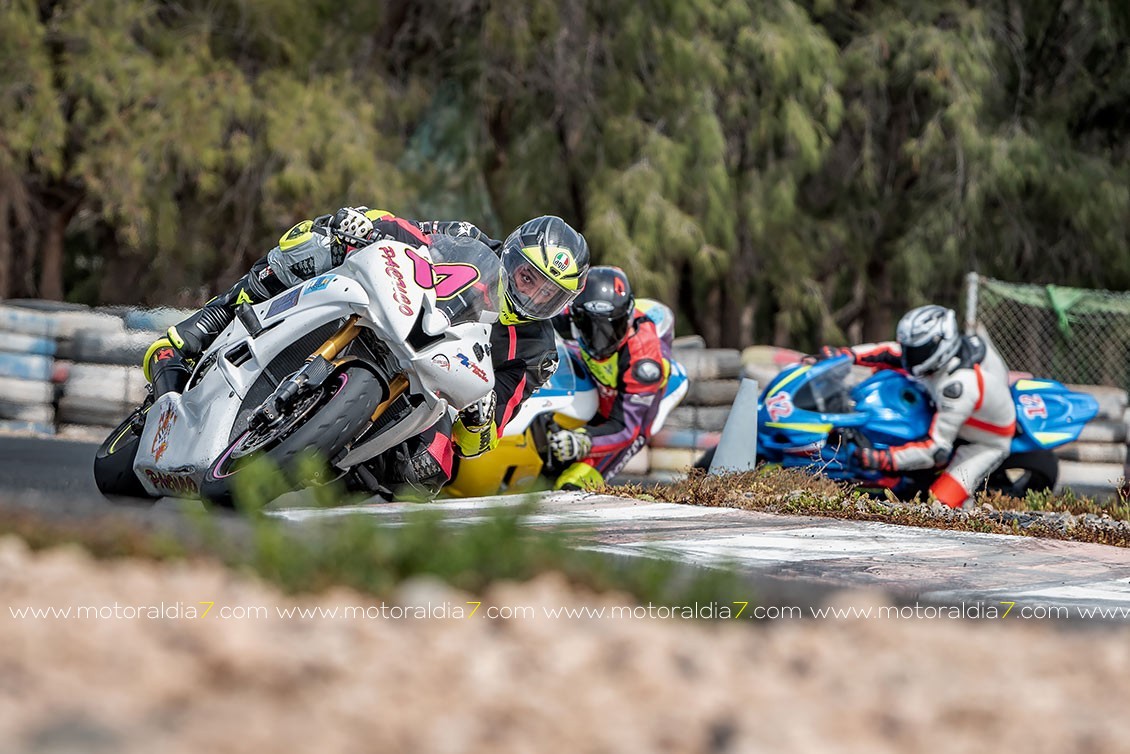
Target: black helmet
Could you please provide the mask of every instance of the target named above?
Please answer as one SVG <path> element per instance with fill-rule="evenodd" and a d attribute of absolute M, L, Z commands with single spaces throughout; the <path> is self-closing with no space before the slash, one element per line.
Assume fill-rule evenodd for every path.
<path fill-rule="evenodd" d="M 555 216 L 542 216 L 523 223 L 505 239 L 501 253 L 501 260 L 507 276 L 506 298 L 501 319 L 503 324 L 512 324 L 518 321 L 549 319 L 563 310 L 577 295 L 584 286 L 590 263 L 590 254 L 585 238 L 560 218 Z"/>
<path fill-rule="evenodd" d="M 608 266 L 598 266 L 591 269 L 584 289 L 571 306 L 571 315 L 575 334 L 582 349 L 597 361 L 604 361 L 618 351 L 627 336 L 635 307 L 635 302 L 627 276 L 620 268 Z"/>

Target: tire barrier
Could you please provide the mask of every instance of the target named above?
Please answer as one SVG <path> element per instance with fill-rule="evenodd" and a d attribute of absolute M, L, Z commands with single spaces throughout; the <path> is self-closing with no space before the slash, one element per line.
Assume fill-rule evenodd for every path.
<path fill-rule="evenodd" d="M 649 471 L 672 472 L 686 473 L 702 455 L 702 451 L 683 448 L 668 448 L 652 447 L 650 454 L 650 464 Z"/>
<path fill-rule="evenodd" d="M 109 428 L 115 426 L 144 398 L 146 386 L 140 367 L 74 363 L 70 365 L 64 391 L 59 403 L 58 418 L 63 423 L 97 425 Z"/>
<path fill-rule="evenodd" d="M 56 325 L 54 319 L 49 315 L 38 311 L 4 305 L 0 305 L 0 332 L 12 333 L 52 339 L 56 336 Z"/>
<path fill-rule="evenodd" d="M 1068 388 L 1086 393 L 1095 398 L 1099 406 L 1099 413 L 1082 431 L 1078 441 L 1053 449 L 1062 462 L 1084 464 L 1081 468 L 1105 469 L 1103 476 L 1111 478 L 1126 478 L 1130 473 L 1127 442 L 1130 435 L 1130 414 L 1127 391 L 1117 387 L 1070 384 Z"/>
<path fill-rule="evenodd" d="M 62 423 L 113 427 L 144 397 L 144 383 L 139 365 L 146 348 L 157 336 L 158 325 L 183 315 L 180 310 L 166 309 L 149 311 L 136 309 L 98 310 L 77 304 L 30 300 L 0 301 L 0 431 L 53 434 Z M 147 326 L 141 330 L 129 327 L 130 323 Z"/>
<path fill-rule="evenodd" d="M 721 432 L 729 415 L 730 406 L 691 406 L 681 405 L 670 412 L 664 427 L 670 429 L 694 430 L 712 432 Z"/>
<path fill-rule="evenodd" d="M 693 382 L 703 380 L 736 379 L 740 378 L 742 366 L 740 353 L 733 349 L 685 348 L 673 349 L 673 358 L 684 366 L 688 379 Z"/>
<path fill-rule="evenodd" d="M 55 362 L 57 323 L 52 314 L 32 309 L 3 305 L 0 309 L 0 426 L 4 431 L 31 432 L 42 434 L 53 434 L 55 422 L 56 376 Z"/>
<path fill-rule="evenodd" d="M 688 390 L 681 403 L 670 412 L 662 429 L 650 439 L 648 476 L 658 480 L 674 479 L 684 476 L 705 451 L 716 446 L 739 387 L 743 369 L 742 353 L 735 349 L 707 349 L 700 335 L 677 337 L 672 357 L 684 367 L 688 378 Z"/>
<path fill-rule="evenodd" d="M 143 331 L 109 332 L 93 330 L 79 330 L 73 337 L 60 342 L 57 357 L 81 363 L 127 366 L 139 365 L 149 345 L 162 335 L 160 331 Z"/>
<path fill-rule="evenodd" d="M 735 380 L 705 380 L 689 382 L 688 392 L 683 401 L 684 405 L 699 406 L 732 406 L 741 381 Z"/>

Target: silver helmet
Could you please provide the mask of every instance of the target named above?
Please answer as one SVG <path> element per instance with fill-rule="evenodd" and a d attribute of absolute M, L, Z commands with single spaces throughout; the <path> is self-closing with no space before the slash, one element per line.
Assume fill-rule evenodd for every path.
<path fill-rule="evenodd" d="M 936 305 L 928 305 L 913 309 L 904 315 L 897 325 L 896 338 L 901 347 L 903 364 L 907 371 L 916 376 L 929 375 L 946 365 L 957 353 L 961 344 L 955 311 Z"/>

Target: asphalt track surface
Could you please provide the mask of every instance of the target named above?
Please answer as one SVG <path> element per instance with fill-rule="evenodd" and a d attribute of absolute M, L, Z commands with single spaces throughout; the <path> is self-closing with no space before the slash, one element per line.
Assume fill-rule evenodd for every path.
<path fill-rule="evenodd" d="M 0 437 L 0 492 L 22 492 L 33 491 L 55 498 L 72 501 L 77 505 L 104 504 L 105 500 L 98 491 L 93 478 L 92 467 L 97 443 L 13 435 Z"/>
<path fill-rule="evenodd" d="M 1127 613 L 1115 622 L 1130 621 L 1130 550 L 1099 545 L 997 535 L 918 529 L 865 522 L 771 515 L 738 510 L 661 504 L 577 493 L 552 493 L 542 496 L 528 524 L 575 531 L 583 545 L 615 558 L 658 557 L 674 560 L 694 570 L 728 565 L 742 572 L 765 595 L 815 604 L 836 587 L 870 587 L 906 600 L 943 604 L 1010 601 L 1035 606 L 1101 605 Z M 126 509 L 147 520 L 180 519 L 177 508 L 190 501 L 109 501 L 96 490 L 91 469 L 97 443 L 26 436 L 0 436 L 0 498 L 26 501 L 33 494 L 46 515 L 84 514 Z M 394 527 L 419 506 L 405 503 L 382 503 L 325 510 L 306 509 L 299 492 L 293 501 L 272 513 L 299 526 L 316 518 L 372 514 Z M 454 523 L 471 523 L 482 518 L 487 508 L 517 502 L 513 497 L 432 503 Z M 220 512 L 226 529 L 235 530 L 244 524 L 236 513 Z"/>

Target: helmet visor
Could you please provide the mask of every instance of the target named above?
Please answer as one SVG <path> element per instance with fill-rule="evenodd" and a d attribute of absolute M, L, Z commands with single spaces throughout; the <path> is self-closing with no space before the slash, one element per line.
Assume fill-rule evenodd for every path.
<path fill-rule="evenodd" d="M 630 316 L 627 312 L 610 316 L 595 314 L 582 307 L 573 307 L 572 316 L 577 332 L 579 345 L 592 357 L 599 361 L 606 360 L 619 350 L 628 329 Z M 605 302 L 591 302 L 595 304 L 602 304 Z"/>
<path fill-rule="evenodd" d="M 936 353 L 939 344 L 937 339 L 932 339 L 923 344 L 912 346 L 902 345 L 904 368 L 913 374 L 918 375 L 925 371 L 920 368 Z"/>
<path fill-rule="evenodd" d="M 525 318 L 535 320 L 549 319 L 557 314 L 575 298 L 577 292 L 566 289 L 550 278 L 522 252 L 511 245 L 503 248 L 502 257 L 503 266 L 508 279 L 507 291 L 511 302 L 519 315 Z"/>

